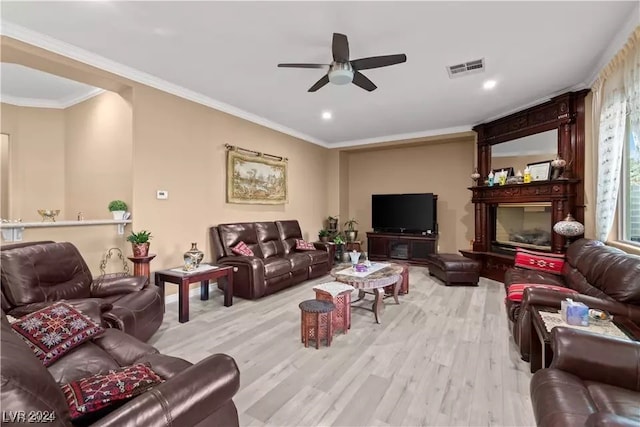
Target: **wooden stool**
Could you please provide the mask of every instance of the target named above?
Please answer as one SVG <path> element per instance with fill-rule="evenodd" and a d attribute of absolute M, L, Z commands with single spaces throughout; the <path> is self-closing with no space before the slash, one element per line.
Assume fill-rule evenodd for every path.
<path fill-rule="evenodd" d="M 355 287 L 336 281 L 316 285 L 313 289 L 316 293 L 316 300 L 329 301 L 333 303 L 336 308 L 332 313 L 333 331 L 341 330 L 346 334 L 351 325 L 351 294 Z"/>
<path fill-rule="evenodd" d="M 333 332 L 332 323 L 331 319 L 335 306 L 331 301 L 307 300 L 299 304 L 301 311 L 301 340 L 307 348 L 310 339 L 314 339 L 316 343 L 316 349 L 319 349 L 320 342 L 323 338 L 326 339 L 328 348 L 331 343 Z"/>

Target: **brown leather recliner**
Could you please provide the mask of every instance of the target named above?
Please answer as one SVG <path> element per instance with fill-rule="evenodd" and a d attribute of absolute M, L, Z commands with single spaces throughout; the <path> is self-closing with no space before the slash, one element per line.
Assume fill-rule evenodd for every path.
<path fill-rule="evenodd" d="M 0 339 L 0 350 L 0 404 L 5 414 L 53 414 L 55 419 L 46 425 L 71 427 L 80 425 L 71 422 L 65 397 L 60 386 L 65 383 L 137 363 L 147 363 L 165 382 L 119 406 L 114 406 L 113 411 L 99 414 L 86 425 L 123 427 L 188 426 L 239 426 L 237 411 L 232 399 L 239 387 L 239 373 L 235 360 L 224 354 L 212 355 L 194 365 L 185 360 L 160 354 L 157 349 L 117 329 L 109 328 L 101 335 L 75 348 L 47 367 L 36 357 L 21 337 L 13 332 L 6 317 L 2 311 Z M 74 305 L 96 322 L 100 322 L 100 304 L 96 299 Z M 27 425 L 27 420 L 13 424 L 18 425 Z"/>
<path fill-rule="evenodd" d="M 15 317 L 20 317 L 63 299 L 71 301 L 80 299 L 97 298 L 103 311 L 103 316 L 109 325 L 130 334 L 143 341 L 147 341 L 160 326 L 163 318 L 164 301 L 158 288 L 149 284 L 148 278 L 136 276 L 108 276 L 93 280 L 89 268 L 76 247 L 68 242 L 35 242 L 4 246 L 0 252 L 0 277 L 2 296 L 2 308 L 6 313 Z"/>
<path fill-rule="evenodd" d="M 628 254 L 621 250 L 608 246 L 596 240 L 580 239 L 569 246 L 561 276 L 518 268 L 509 269 L 505 276 L 505 288 L 514 283 L 536 283 L 551 284 L 572 289 L 576 293 L 562 293 L 547 289 L 526 288 L 521 304 L 506 300 L 508 317 L 513 323 L 513 336 L 520 349 L 523 360 L 529 360 L 530 340 L 532 329 L 529 306 L 533 305 L 560 308 L 561 301 L 568 297 L 584 303 L 589 307 L 604 310 L 615 315 L 624 315 L 640 326 L 640 257 Z"/>
<path fill-rule="evenodd" d="M 551 344 L 554 354 L 550 368 L 537 371 L 533 376 L 530 385 L 530 392 L 535 418 L 539 427 L 606 426 L 640 426 L 640 343 L 605 336 L 563 327 L 556 327 L 551 332 Z"/>
<path fill-rule="evenodd" d="M 216 263 L 237 267 L 234 277 L 234 296 L 250 299 L 256 299 L 276 292 L 309 279 L 321 276 L 329 272 L 332 264 L 329 254 L 329 245 L 314 241 L 315 251 L 295 251 L 295 239 L 302 239 L 302 234 L 297 220 L 286 221 L 222 224 L 210 228 L 210 235 Z M 254 256 L 238 256 L 230 249 L 242 241 L 253 251 Z"/>

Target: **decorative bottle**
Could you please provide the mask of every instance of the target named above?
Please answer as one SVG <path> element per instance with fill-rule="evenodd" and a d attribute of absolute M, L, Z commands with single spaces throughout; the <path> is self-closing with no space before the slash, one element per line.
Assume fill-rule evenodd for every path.
<path fill-rule="evenodd" d="M 493 186 L 494 184 L 494 175 L 493 171 L 491 171 L 488 176 L 488 184 L 489 186 Z"/>
<path fill-rule="evenodd" d="M 200 264 L 204 257 L 204 253 L 197 248 L 197 243 L 191 243 L 191 249 L 184 253 L 184 260 L 185 266 L 191 266 L 192 269 L 197 268 Z"/>
<path fill-rule="evenodd" d="M 530 183 L 531 181 L 531 176 L 529 167 L 527 166 L 524 171 L 524 175 L 523 179 L 524 183 Z"/>

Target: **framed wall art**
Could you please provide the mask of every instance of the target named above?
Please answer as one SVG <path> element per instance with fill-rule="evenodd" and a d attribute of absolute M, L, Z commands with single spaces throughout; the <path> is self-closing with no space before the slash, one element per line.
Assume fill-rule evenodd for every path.
<path fill-rule="evenodd" d="M 248 150 L 241 149 L 237 147 L 227 146 L 227 202 L 242 204 L 283 204 L 288 201 L 287 180 L 287 159 Z"/>
<path fill-rule="evenodd" d="M 528 169 L 529 168 L 532 181 L 545 181 L 550 179 L 551 169 L 551 160 L 547 161 L 532 163 L 527 164 Z"/>

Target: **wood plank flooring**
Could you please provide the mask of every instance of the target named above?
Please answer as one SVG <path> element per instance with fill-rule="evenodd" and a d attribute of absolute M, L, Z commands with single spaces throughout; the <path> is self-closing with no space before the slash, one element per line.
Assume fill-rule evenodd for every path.
<path fill-rule="evenodd" d="M 305 348 L 300 341 L 300 319 L 299 302 L 314 298 L 313 285 L 331 279 L 326 277 L 307 282 L 257 301 L 235 298 L 233 307 L 223 308 L 221 291 L 212 291 L 210 301 L 200 301 L 197 296 L 191 298 L 190 322 L 180 325 L 177 320 L 177 303 L 168 304 L 163 325 L 149 342 L 162 352 L 194 362 L 214 353 L 226 353 L 235 358 L 241 372 L 241 387 L 234 399 L 243 426 L 535 426 L 529 395 L 529 365 L 521 360 L 510 336 L 503 300 L 503 284 L 482 278 L 478 287 L 446 287 L 437 279 L 429 277 L 427 267 L 410 267 L 410 294 L 400 297 L 400 305 L 395 305 L 392 299 L 387 299 L 381 325 L 375 324 L 372 312 L 352 308 L 352 327 L 348 334 L 336 334 L 331 347 Z"/>

